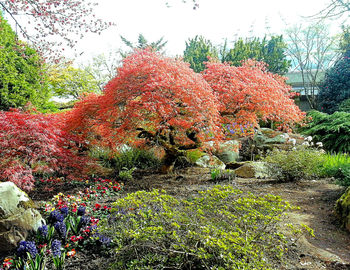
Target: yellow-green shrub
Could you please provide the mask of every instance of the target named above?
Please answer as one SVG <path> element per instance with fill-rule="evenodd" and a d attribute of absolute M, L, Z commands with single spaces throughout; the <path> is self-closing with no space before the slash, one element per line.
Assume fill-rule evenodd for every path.
<path fill-rule="evenodd" d="M 269 195 L 258 197 L 250 193 L 246 194 L 229 186 L 216 186 L 211 189 L 201 192 L 190 199 L 178 199 L 162 191 L 154 190 L 150 192 L 142 191 L 130 194 L 114 203 L 112 209 L 112 214 L 108 219 L 101 221 L 99 230 L 104 234 L 109 234 L 113 239 L 115 245 L 114 262 L 113 269 L 275 269 L 274 261 L 279 262 L 286 249 L 286 237 L 279 231 L 280 221 L 286 210 L 291 209 L 290 205 L 277 196 Z"/>

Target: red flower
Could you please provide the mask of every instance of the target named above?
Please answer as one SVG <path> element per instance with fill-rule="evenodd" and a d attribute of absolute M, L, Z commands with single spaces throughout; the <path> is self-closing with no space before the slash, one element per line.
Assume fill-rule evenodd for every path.
<path fill-rule="evenodd" d="M 99 210 L 101 207 L 101 205 L 97 203 L 95 205 L 95 210 Z"/>
<path fill-rule="evenodd" d="M 74 235 L 70 237 L 70 239 L 72 242 L 76 242 L 80 240 Z"/>

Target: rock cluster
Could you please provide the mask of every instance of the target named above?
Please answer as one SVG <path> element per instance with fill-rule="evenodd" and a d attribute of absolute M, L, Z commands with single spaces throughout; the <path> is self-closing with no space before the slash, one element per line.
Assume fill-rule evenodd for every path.
<path fill-rule="evenodd" d="M 40 213 L 36 210 L 33 202 L 26 193 L 21 190 L 12 182 L 2 182 L 0 185 L 0 252 L 9 251 L 17 247 L 18 241 L 25 240 L 31 230 L 36 230 L 45 222 Z"/>

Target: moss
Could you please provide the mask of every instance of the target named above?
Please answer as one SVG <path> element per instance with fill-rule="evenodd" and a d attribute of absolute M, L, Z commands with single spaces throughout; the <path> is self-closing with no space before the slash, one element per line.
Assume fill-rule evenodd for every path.
<path fill-rule="evenodd" d="M 186 157 L 190 163 L 194 164 L 196 161 L 204 155 L 206 154 L 198 149 L 192 149 L 194 150 L 190 150 L 186 151 Z"/>
<path fill-rule="evenodd" d="M 335 210 L 341 220 L 342 224 L 342 226 L 346 227 L 349 231 L 350 227 L 350 188 L 347 188 L 347 189 L 343 195 L 336 201 Z"/>

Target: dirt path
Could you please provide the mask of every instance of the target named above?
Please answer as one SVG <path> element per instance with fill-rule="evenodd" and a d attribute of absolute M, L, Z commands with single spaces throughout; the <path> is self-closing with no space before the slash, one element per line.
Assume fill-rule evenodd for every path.
<path fill-rule="evenodd" d="M 301 181 L 294 183 L 277 183 L 273 181 L 236 179 L 238 187 L 244 190 L 248 190 L 254 193 L 269 193 L 280 196 L 294 205 L 301 208 L 289 214 L 289 221 L 297 223 L 303 223 L 314 229 L 315 233 L 315 237 L 303 237 L 297 244 L 296 252 L 299 258 L 296 265 L 302 267 L 296 269 L 350 269 L 350 233 L 341 228 L 333 209 L 335 202 L 341 195 L 344 191 L 344 188 L 340 187 L 325 180 Z"/>

